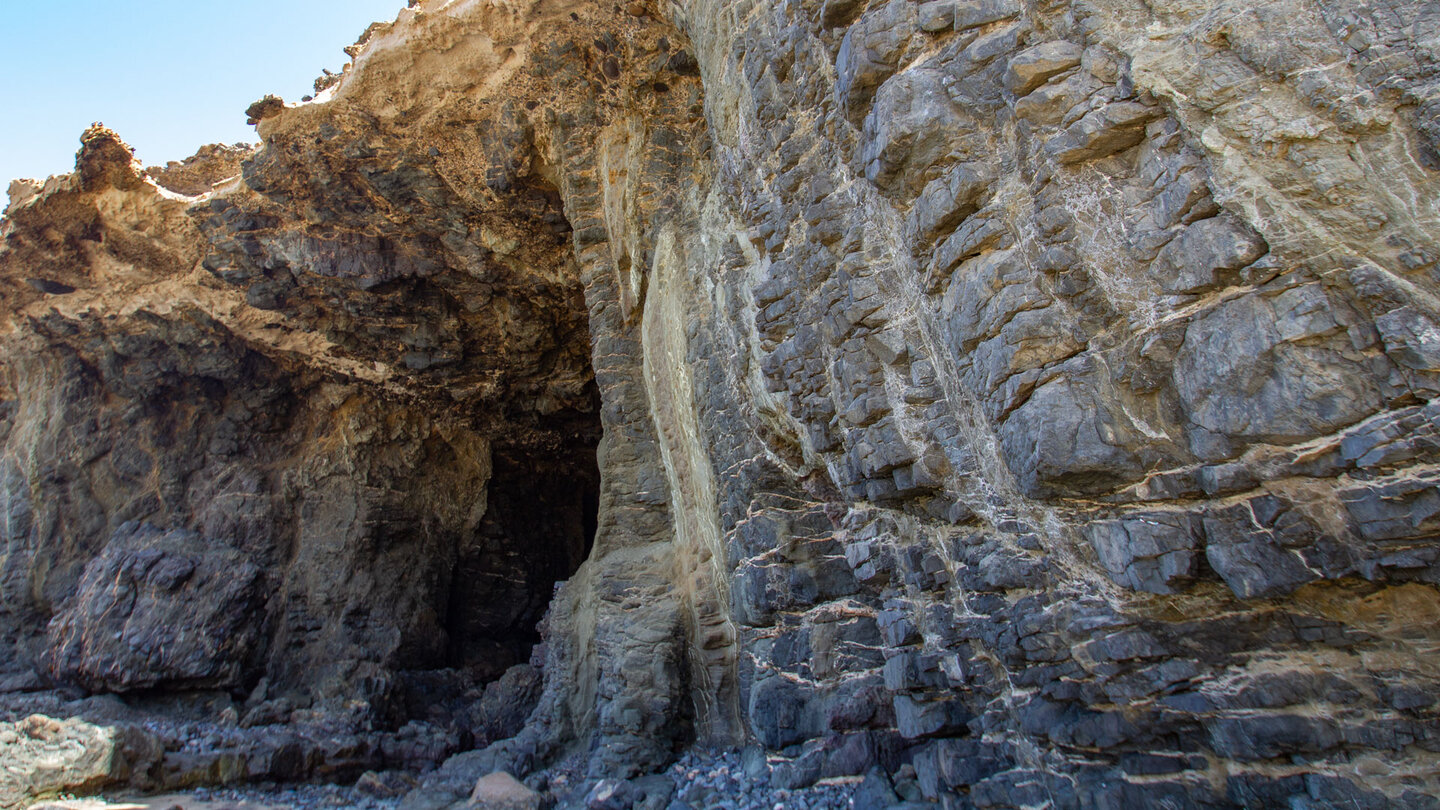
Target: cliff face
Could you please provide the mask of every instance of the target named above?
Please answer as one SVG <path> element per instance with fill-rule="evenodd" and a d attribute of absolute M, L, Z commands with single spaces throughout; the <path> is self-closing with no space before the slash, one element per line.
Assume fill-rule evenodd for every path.
<path fill-rule="evenodd" d="M 311 104 L 252 106 L 264 144 L 248 156 L 215 149 L 145 178 L 112 132 L 88 131 L 73 175 L 12 192 L 0 253 L 5 339 L 0 472 L 0 659 L 12 690 L 60 684 L 127 694 L 227 690 L 255 725 L 325 715 L 390 729 L 528 659 L 545 681 L 526 727 L 452 734 L 432 754 L 508 737 L 446 763 L 408 801 L 444 807 L 494 768 L 524 774 L 578 759 L 591 777 L 653 771 L 689 745 L 765 746 L 778 784 L 912 767 L 925 796 L 953 806 L 1420 806 L 1437 792 L 1438 715 L 1440 320 L 1436 12 L 1424 3 L 1348 0 L 713 2 L 626 6 L 430 1 L 369 32 L 341 80 Z"/>

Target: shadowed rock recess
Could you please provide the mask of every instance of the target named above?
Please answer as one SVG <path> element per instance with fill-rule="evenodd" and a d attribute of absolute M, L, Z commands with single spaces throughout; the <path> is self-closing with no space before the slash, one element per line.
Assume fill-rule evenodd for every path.
<path fill-rule="evenodd" d="M 1440 10 L 1410 0 L 640 0 L 627 4 L 522 0 L 422 0 L 368 31 L 313 102 L 257 102 L 259 148 L 208 147 L 190 161 L 143 171 L 114 132 L 87 130 L 73 175 L 12 185 L 0 257 L 0 762 L 0 806 L 59 791 L 357 779 L 415 809 L 466 806 L 479 778 L 504 770 L 564 806 L 664 808 L 672 798 L 643 777 L 699 750 L 742 750 L 746 778 L 788 790 L 854 776 L 856 807 L 1035 808 L 1440 807 Z M 714 806 L 725 791 L 680 790 L 671 806 Z"/>

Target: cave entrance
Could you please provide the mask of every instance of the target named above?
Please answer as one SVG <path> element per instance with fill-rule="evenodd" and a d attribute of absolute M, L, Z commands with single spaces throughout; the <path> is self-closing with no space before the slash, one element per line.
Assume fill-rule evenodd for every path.
<path fill-rule="evenodd" d="M 506 213 L 517 232 L 531 234 L 528 247 L 548 271 L 536 273 L 492 261 L 483 269 L 494 296 L 517 323 L 505 354 L 509 368 L 507 400 L 497 422 L 488 423 L 491 446 L 491 472 L 486 491 L 486 511 L 477 530 L 458 542 L 445 613 L 446 665 L 476 684 L 497 680 L 511 667 L 527 661 L 540 636 L 538 626 L 554 596 L 556 583 L 570 579 L 590 553 L 598 522 L 600 479 L 597 451 L 602 434 L 599 390 L 595 383 L 586 302 L 570 243 L 571 226 L 564 215 L 561 194 L 538 170 L 522 177 L 510 175 L 517 168 L 501 160 L 502 174 L 488 178 L 492 191 L 505 197 Z M 495 153 L 508 155 L 513 143 Z"/>
<path fill-rule="evenodd" d="M 492 449 L 492 469 L 485 515 L 477 533 L 458 549 L 447 620 L 449 665 L 464 670 L 480 682 L 498 678 L 508 667 L 527 661 L 532 648 L 540 639 L 537 626 L 552 599 L 555 584 L 571 577 L 589 554 L 597 526 L 600 479 L 596 453 L 600 432 L 598 412 L 590 424 L 568 426 L 562 439 L 536 443 L 499 444 Z"/>

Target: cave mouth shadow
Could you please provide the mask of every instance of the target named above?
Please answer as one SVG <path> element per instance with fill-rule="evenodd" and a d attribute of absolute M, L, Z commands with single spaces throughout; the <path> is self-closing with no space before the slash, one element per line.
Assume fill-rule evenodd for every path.
<path fill-rule="evenodd" d="M 497 443 L 492 452 L 492 470 L 485 514 L 476 533 L 460 542 L 451 581 L 445 628 L 448 636 L 447 665 L 480 682 L 494 680 L 514 665 L 526 662 L 540 638 L 538 626 L 553 597 L 556 584 L 570 578 L 590 554 L 598 521 L 600 478 L 596 452 L 600 430 L 598 412 L 592 429 L 569 431 L 569 438 L 560 447 Z"/>

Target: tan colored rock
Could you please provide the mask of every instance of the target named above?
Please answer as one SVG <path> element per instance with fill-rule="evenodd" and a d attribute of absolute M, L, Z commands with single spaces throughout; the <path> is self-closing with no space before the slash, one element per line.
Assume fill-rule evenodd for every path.
<path fill-rule="evenodd" d="M 162 752 L 158 743 L 146 733 L 135 728 L 98 726 L 75 718 L 60 720 L 36 714 L 14 723 L 0 723 L 0 808 L 7 810 L 24 806 L 30 800 L 65 793 L 89 793 L 114 784 L 123 784 L 158 760 Z"/>
<path fill-rule="evenodd" d="M 182 195 L 197 196 L 211 190 L 216 183 L 238 176 L 242 160 L 253 155 L 254 149 L 248 145 L 211 144 L 202 147 L 192 156 L 182 161 L 170 161 L 164 166 L 154 166 L 146 168 L 146 173 L 160 186 Z"/>
<path fill-rule="evenodd" d="M 497 771 L 478 780 L 470 796 L 469 806 L 478 810 L 537 810 L 540 806 L 540 795 L 517 780 L 507 772 Z"/>

